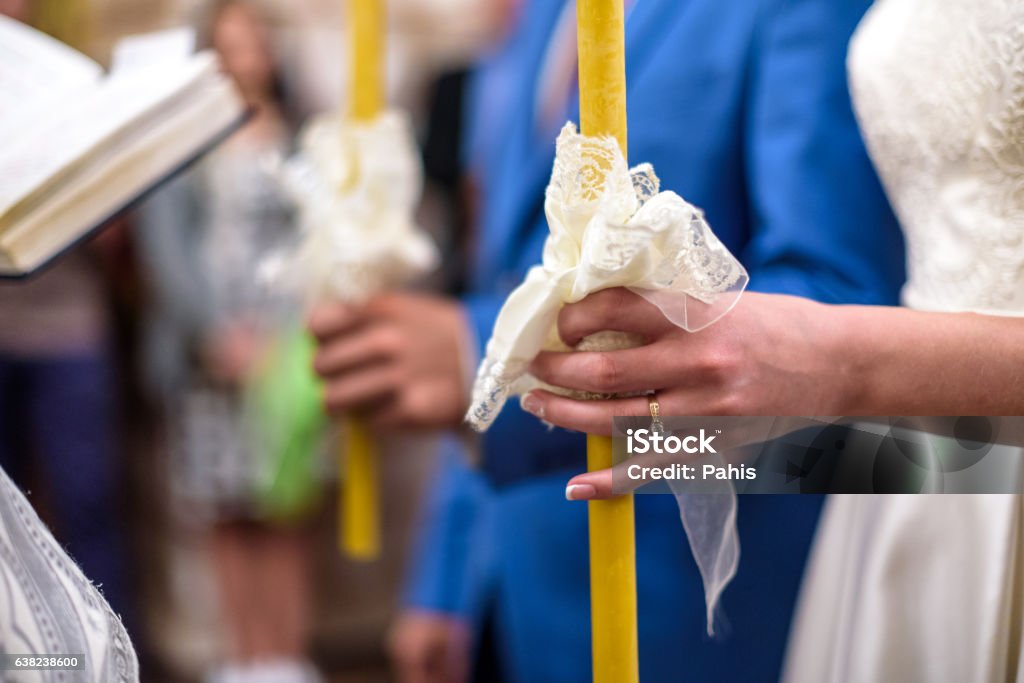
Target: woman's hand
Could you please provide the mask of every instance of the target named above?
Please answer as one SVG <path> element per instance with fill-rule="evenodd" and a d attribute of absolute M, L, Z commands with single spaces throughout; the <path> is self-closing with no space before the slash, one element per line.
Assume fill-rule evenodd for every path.
<path fill-rule="evenodd" d="M 558 332 L 565 343 L 574 348 L 583 338 L 605 329 L 633 333 L 647 339 L 647 345 L 632 349 L 606 352 L 544 352 L 535 359 L 530 372 L 546 383 L 563 388 L 603 394 L 626 394 L 655 391 L 663 416 L 728 415 L 841 415 L 848 371 L 838 350 L 841 333 L 829 323 L 829 307 L 796 297 L 745 293 L 732 311 L 715 324 L 694 334 L 674 326 L 651 303 L 625 289 L 607 289 L 561 309 Z M 613 417 L 649 415 L 647 396 L 601 400 L 576 400 L 538 389 L 524 397 L 523 408 L 550 423 L 590 434 L 611 435 Z"/>

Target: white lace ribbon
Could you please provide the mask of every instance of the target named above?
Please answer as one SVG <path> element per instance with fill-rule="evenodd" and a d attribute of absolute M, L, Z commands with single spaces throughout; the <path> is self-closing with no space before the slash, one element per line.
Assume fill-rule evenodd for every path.
<path fill-rule="evenodd" d="M 296 252 L 278 257 L 265 264 L 265 277 L 304 292 L 311 302 L 326 299 L 358 303 L 376 294 L 401 285 L 435 268 L 440 260 L 434 242 L 415 223 L 414 212 L 422 190 L 422 172 L 410 123 L 405 113 L 391 110 L 366 123 L 347 122 L 339 113 L 324 114 L 313 121 L 301 134 L 299 151 L 279 168 L 282 182 L 296 204 L 303 238 Z"/>
<path fill-rule="evenodd" d="M 581 135 L 570 122 L 560 133 L 552 176 L 546 191 L 545 208 L 550 234 L 545 245 L 542 264 L 531 269 L 523 283 L 513 291 L 500 312 L 475 382 L 467 422 L 479 432 L 488 429 L 510 395 L 521 395 L 542 384 L 526 370 L 540 350 L 568 350 L 558 337 L 556 323 L 560 308 L 605 288 L 627 287 L 652 303 L 676 326 L 694 332 L 714 323 L 734 305 L 749 281 L 745 269 L 714 235 L 700 211 L 673 192 L 661 192 L 653 168 L 646 163 L 630 170 L 616 142 L 610 138 L 592 138 Z M 735 527 L 736 499 L 732 489 L 725 495 L 707 496 L 697 501 L 678 494 L 683 523 L 703 577 L 710 628 L 720 592 L 735 573 L 739 552 Z M 605 350 L 635 346 L 638 340 L 616 333 L 602 333 L 584 341 L 587 349 Z"/>
<path fill-rule="evenodd" d="M 541 350 L 567 350 L 559 339 L 555 325 L 560 308 L 605 288 L 627 287 L 649 300 L 675 325 L 694 332 L 715 322 L 733 306 L 749 280 L 745 270 L 712 232 L 701 211 L 672 192 L 659 192 L 659 180 L 648 163 L 629 170 L 615 140 L 584 137 L 569 123 L 558 137 L 556 157 L 545 205 L 550 234 L 545 245 L 542 265 L 531 268 L 524 282 L 512 292 L 500 312 L 476 380 L 467 421 L 477 431 L 487 430 L 510 395 L 523 394 L 540 384 L 525 371 Z M 636 344 L 606 333 L 592 349 Z"/>

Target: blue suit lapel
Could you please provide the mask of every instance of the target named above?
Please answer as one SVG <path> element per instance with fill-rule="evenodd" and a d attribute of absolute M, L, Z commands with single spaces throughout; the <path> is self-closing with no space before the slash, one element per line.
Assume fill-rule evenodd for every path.
<path fill-rule="evenodd" d="M 555 151 L 554 137 L 545 142 L 539 139 L 534 117 L 537 76 L 541 70 L 548 42 L 558 20 L 562 4 L 545 2 L 547 8 L 530 28 L 543 36 L 543 40 L 534 46 L 532 78 L 524 79 L 520 112 L 529 112 L 529 116 L 516 116 L 510 138 L 516 142 L 507 146 L 499 177 L 509 183 L 493 208 L 496 212 L 488 226 L 490 234 L 483 236 L 486 246 L 482 264 L 491 275 L 506 269 L 521 270 L 515 258 L 529 243 L 533 232 L 543 217 L 544 191 L 549 179 Z M 656 52 L 661 34 L 671 27 L 673 14 L 680 9 L 672 0 L 638 0 L 628 18 L 626 28 L 627 66 L 627 89 L 633 80 L 630 76 L 643 70 Z M 574 88 L 567 116 L 569 120 L 579 121 L 578 93 Z M 537 255 L 531 255 L 531 261 L 536 261 Z"/>

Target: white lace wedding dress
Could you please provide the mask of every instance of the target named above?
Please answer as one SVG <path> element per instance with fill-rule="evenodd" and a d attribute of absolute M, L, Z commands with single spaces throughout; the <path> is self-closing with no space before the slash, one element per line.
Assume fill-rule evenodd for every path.
<path fill-rule="evenodd" d="M 124 628 L 100 594 L 63 550 L 43 524 L 26 499 L 0 468 L 0 655 L 84 655 L 83 668 L 79 670 L 0 671 L 0 682 L 9 683 L 138 683 L 138 672 L 135 654 Z"/>
<path fill-rule="evenodd" d="M 902 297 L 909 307 L 937 311 L 970 311 L 1006 315 L 1024 315 L 1024 3 L 1020 0 L 880 0 L 868 13 L 851 43 L 849 66 L 855 106 L 870 151 L 907 236 L 909 278 Z M 785 676 L 787 683 L 987 683 L 1024 682 L 1024 507 L 1018 495 L 831 496 L 822 520 L 792 634 Z"/>

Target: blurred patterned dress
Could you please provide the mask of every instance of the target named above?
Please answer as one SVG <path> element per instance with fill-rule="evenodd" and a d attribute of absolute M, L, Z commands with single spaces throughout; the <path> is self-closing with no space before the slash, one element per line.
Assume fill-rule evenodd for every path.
<path fill-rule="evenodd" d="M 222 517 L 255 515 L 253 498 L 268 476 L 269 462 L 250 430 L 244 386 L 228 386 L 217 382 L 203 369 L 201 345 L 225 323 L 239 322 L 270 338 L 298 319 L 299 302 L 260 276 L 270 258 L 293 247 L 297 237 L 291 209 L 271 169 L 274 159 L 287 152 L 284 136 L 276 142 L 233 139 L 209 156 L 196 170 L 153 199 L 144 210 L 144 245 L 158 303 L 149 327 L 149 374 L 158 391 L 164 395 L 171 414 L 172 484 L 191 509 Z"/>
<path fill-rule="evenodd" d="M 849 65 L 854 102 L 868 146 L 905 232 L 908 248 L 908 281 L 902 294 L 906 306 L 929 311 L 970 311 L 995 315 L 1024 316 L 1024 3 L 1016 0 L 881 0 L 869 11 L 852 41 Z M 1017 495 L 830 496 L 810 563 L 791 640 L 785 678 L 791 683 L 1024 683 L 1024 505 Z"/>

